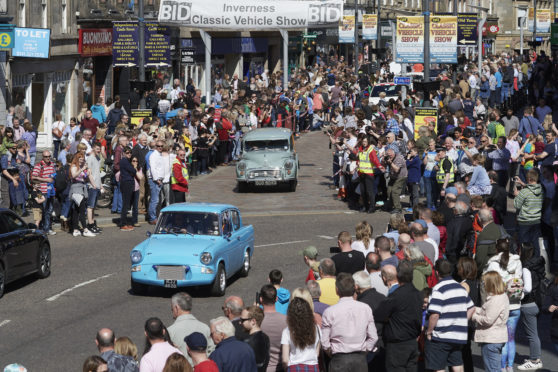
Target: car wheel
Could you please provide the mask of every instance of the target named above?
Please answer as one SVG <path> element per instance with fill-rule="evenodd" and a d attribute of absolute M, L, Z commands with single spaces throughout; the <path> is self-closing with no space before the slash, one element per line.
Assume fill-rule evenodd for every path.
<path fill-rule="evenodd" d="M 46 278 L 50 275 L 51 271 L 51 252 L 50 248 L 47 244 L 43 244 L 39 252 L 38 265 L 37 276 L 42 279 Z"/>
<path fill-rule="evenodd" d="M 6 279 L 4 267 L 0 263 L 0 298 L 3 296 L 5 288 L 5 277 Z"/>
<path fill-rule="evenodd" d="M 244 193 L 248 191 L 248 186 L 247 182 L 238 182 L 237 185 L 237 189 L 239 193 Z"/>
<path fill-rule="evenodd" d="M 295 192 L 297 187 L 297 180 L 293 180 L 289 182 L 289 191 L 291 192 Z"/>
<path fill-rule="evenodd" d="M 147 285 L 133 281 L 132 279 L 131 282 L 131 289 L 133 294 L 140 295 L 144 295 L 146 294 L 148 289 L 148 285 Z"/>
<path fill-rule="evenodd" d="M 225 294 L 226 284 L 226 274 L 225 269 L 223 264 L 221 263 L 218 267 L 217 273 L 214 281 L 211 287 L 211 295 L 214 296 L 220 297 L 224 295 Z"/>
<path fill-rule="evenodd" d="M 246 250 L 244 254 L 244 258 L 241 270 L 240 271 L 240 276 L 245 277 L 247 277 L 249 273 L 251 262 L 250 255 L 250 251 L 248 250 Z"/>

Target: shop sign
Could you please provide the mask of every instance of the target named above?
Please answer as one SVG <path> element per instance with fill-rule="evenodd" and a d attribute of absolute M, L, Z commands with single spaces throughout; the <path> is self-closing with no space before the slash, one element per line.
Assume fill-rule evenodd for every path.
<path fill-rule="evenodd" d="M 476 45 L 478 36 L 477 13 L 460 13 L 458 16 L 458 43 L 460 46 L 469 45 Z"/>
<path fill-rule="evenodd" d="M 343 21 L 339 25 L 339 43 L 355 43 L 355 15 L 343 15 Z"/>
<path fill-rule="evenodd" d="M 146 66 L 168 66 L 171 64 L 170 49 L 170 27 L 162 26 L 156 23 L 145 23 L 145 46 L 144 50 L 145 56 L 145 62 Z"/>
<path fill-rule="evenodd" d="M 430 49 L 431 63 L 457 63 L 457 46 L 458 22 L 456 16 L 430 16 Z"/>
<path fill-rule="evenodd" d="M 139 47 L 138 22 L 126 22 L 113 22 L 112 50 L 113 60 L 113 66 L 121 66 L 130 67 L 138 65 L 139 61 Z"/>
<path fill-rule="evenodd" d="M 50 29 L 22 28 L 14 28 L 14 46 L 12 50 L 12 56 L 16 57 L 39 58 L 49 58 L 50 42 Z"/>
<path fill-rule="evenodd" d="M 419 128 L 423 126 L 428 127 L 432 123 L 435 129 L 437 126 L 438 112 L 436 108 L 421 107 L 417 107 L 415 114 L 415 121 L 414 134 L 415 140 L 419 138 Z"/>
<path fill-rule="evenodd" d="M 177 23 L 181 26 L 195 28 L 241 30 L 260 30 L 301 29 L 311 27 L 330 27 L 340 23 L 343 13 L 343 0 L 327 0 L 323 1 L 313 0 L 307 1 L 285 0 L 279 0 L 263 3 L 259 0 L 191 0 L 187 1 L 181 0 L 161 0 L 158 15 L 159 22 L 168 23 Z"/>
<path fill-rule="evenodd" d="M 112 46 L 113 30 L 110 28 L 104 28 L 100 29 L 79 29 L 79 38 L 78 51 L 81 56 L 87 57 L 112 55 Z"/>
<path fill-rule="evenodd" d="M 536 33 L 546 33 L 550 32 L 551 23 L 552 15 L 551 9 L 537 9 L 536 22 Z M 528 17 L 528 30 L 533 33 L 534 23 L 534 8 L 529 8 Z"/>
<path fill-rule="evenodd" d="M 424 17 L 418 16 L 411 16 L 407 17 L 397 17 L 397 21 L 395 49 L 396 56 L 395 61 L 398 63 L 424 63 Z"/>
<path fill-rule="evenodd" d="M 363 40 L 377 40 L 378 36 L 378 19 L 376 14 L 363 14 L 362 27 L 362 36 Z"/>
<path fill-rule="evenodd" d="M 0 24 L 0 50 L 5 50 L 12 49 L 14 45 L 14 25 L 10 25 L 8 24 L 4 25 Z"/>
<path fill-rule="evenodd" d="M 146 118 L 151 118 L 153 114 L 151 109 L 132 109 L 131 112 L 130 123 L 135 126 L 140 128 L 143 124 L 143 120 Z"/>
<path fill-rule="evenodd" d="M 181 63 L 184 64 L 192 64 L 195 62 L 194 58 L 195 52 L 195 48 L 184 48 L 182 49 L 181 50 Z"/>
<path fill-rule="evenodd" d="M 139 65 L 139 27 L 137 22 L 113 22 L 112 46 L 113 66 L 123 66 L 130 67 Z M 156 23 L 145 23 L 144 36 L 145 44 L 142 52 L 145 57 L 145 66 L 166 66 L 170 65 L 170 27 L 162 26 Z"/>

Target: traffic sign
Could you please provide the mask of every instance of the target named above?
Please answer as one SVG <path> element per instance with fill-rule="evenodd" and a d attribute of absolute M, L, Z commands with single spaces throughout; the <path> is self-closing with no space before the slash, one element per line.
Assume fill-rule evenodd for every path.
<path fill-rule="evenodd" d="M 302 34 L 303 38 L 308 39 L 315 39 L 317 38 L 317 34 L 315 33 L 309 33 L 305 34 Z"/>
<path fill-rule="evenodd" d="M 0 50 L 12 49 L 14 45 L 14 25 L 0 25 Z"/>
<path fill-rule="evenodd" d="M 410 85 L 411 83 L 411 78 L 409 77 L 394 77 L 394 83 L 397 85 Z"/>
<path fill-rule="evenodd" d="M 541 42 L 543 41 L 543 37 L 539 36 L 538 35 L 535 39 L 536 42 Z"/>

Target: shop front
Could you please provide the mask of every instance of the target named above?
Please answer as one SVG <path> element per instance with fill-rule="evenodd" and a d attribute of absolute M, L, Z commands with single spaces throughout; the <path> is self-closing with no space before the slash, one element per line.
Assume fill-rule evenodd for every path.
<path fill-rule="evenodd" d="M 78 50 L 82 59 L 80 71 L 83 79 L 82 98 L 82 103 L 86 104 L 90 107 L 95 104 L 97 99 L 111 96 L 112 80 L 112 28 L 84 28 L 79 30 L 79 39 Z"/>

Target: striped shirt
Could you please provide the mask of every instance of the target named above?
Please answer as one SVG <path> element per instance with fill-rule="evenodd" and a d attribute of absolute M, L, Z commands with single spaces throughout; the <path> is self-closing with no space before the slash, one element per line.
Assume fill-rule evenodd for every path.
<path fill-rule="evenodd" d="M 55 172 L 54 164 L 55 163 L 51 162 L 47 165 L 44 161 L 41 161 L 34 166 L 32 174 L 32 178 L 49 178 L 53 176 Z M 44 182 L 40 182 L 40 191 L 45 195 L 47 195 L 48 187 L 48 183 Z"/>
<path fill-rule="evenodd" d="M 439 319 L 432 333 L 432 339 L 437 341 L 451 343 L 462 344 L 466 344 L 468 335 L 468 327 L 467 311 L 475 305 L 469 297 L 467 291 L 458 283 L 450 277 L 441 280 L 433 289 L 428 309 L 429 314 L 439 314 Z"/>

